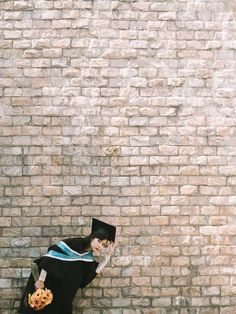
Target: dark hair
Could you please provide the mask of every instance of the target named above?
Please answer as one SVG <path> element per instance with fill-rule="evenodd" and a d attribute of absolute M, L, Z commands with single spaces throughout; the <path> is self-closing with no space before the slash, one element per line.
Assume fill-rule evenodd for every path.
<path fill-rule="evenodd" d="M 94 238 L 97 238 L 101 240 L 107 240 L 109 237 L 106 231 L 102 229 L 100 229 L 95 231 L 88 236 L 84 238 L 82 238 L 82 244 L 81 248 L 82 252 L 86 252 L 89 248 L 90 250 L 91 242 Z"/>

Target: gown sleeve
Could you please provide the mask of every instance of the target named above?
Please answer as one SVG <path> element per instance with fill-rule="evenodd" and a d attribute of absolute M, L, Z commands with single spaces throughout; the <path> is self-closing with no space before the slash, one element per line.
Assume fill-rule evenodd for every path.
<path fill-rule="evenodd" d="M 83 288 L 89 284 L 96 276 L 97 275 L 96 270 L 98 266 L 98 262 L 94 261 L 92 262 L 81 262 L 81 269 L 82 275 L 81 288 Z"/>

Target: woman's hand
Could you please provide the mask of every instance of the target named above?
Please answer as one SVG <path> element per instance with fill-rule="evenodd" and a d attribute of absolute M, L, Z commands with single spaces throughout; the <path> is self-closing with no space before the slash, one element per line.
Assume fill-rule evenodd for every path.
<path fill-rule="evenodd" d="M 40 280 L 38 280 L 35 284 L 35 288 L 38 289 L 43 289 L 44 287 L 44 281 Z"/>
<path fill-rule="evenodd" d="M 113 242 L 111 242 L 108 247 L 107 250 L 107 255 L 111 256 L 113 253 L 117 245 L 117 243 Z"/>

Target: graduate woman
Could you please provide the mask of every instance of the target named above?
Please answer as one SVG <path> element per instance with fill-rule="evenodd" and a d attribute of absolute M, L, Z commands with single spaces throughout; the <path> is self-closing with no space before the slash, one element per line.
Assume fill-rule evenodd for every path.
<path fill-rule="evenodd" d="M 113 226 L 93 218 L 92 223 L 92 230 L 90 235 L 84 238 L 72 238 L 61 241 L 55 245 L 50 246 L 47 253 L 43 256 L 35 261 L 37 265 L 40 275 L 38 281 L 35 282 L 31 272 L 29 279 L 21 301 L 19 313 L 24 314 L 31 314 L 35 313 L 44 314 L 72 314 L 72 303 L 76 293 L 79 288 L 83 288 L 91 282 L 102 270 L 108 262 L 115 248 L 115 238 L 116 228 Z M 51 303 L 47 305 L 41 310 L 36 310 L 31 307 L 28 302 L 28 295 L 33 293 L 38 288 L 45 288 L 50 289 L 53 295 L 53 299 Z M 99 263 L 95 261 L 93 253 L 99 253 L 104 246 L 107 247 L 106 257 Z"/>

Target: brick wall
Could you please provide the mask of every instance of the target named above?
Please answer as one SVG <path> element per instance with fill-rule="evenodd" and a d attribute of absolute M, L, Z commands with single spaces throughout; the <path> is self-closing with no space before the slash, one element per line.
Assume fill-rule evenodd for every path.
<path fill-rule="evenodd" d="M 236 85 L 235 32 L 236 1 L 198 0 L 167 0 L 127 1 L 39 0 L 16 1 L 0 0 L 0 97 L 1 200 L 0 223 L 1 248 L 0 253 L 0 314 L 14 314 L 29 272 L 31 260 L 44 253 L 49 244 L 59 239 L 89 233 L 91 217 L 95 216 L 117 225 L 120 245 L 102 277 L 95 280 L 84 292 L 79 291 L 75 303 L 75 313 L 92 314 L 156 314 L 160 313 L 197 314 L 236 314 L 236 209 L 236 146 L 235 91 Z"/>

